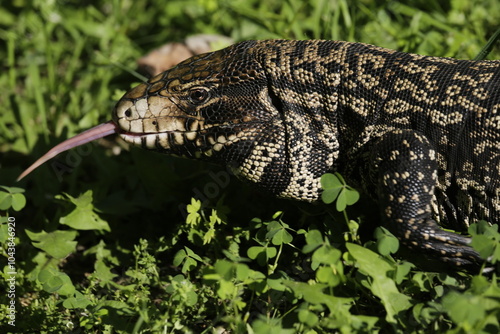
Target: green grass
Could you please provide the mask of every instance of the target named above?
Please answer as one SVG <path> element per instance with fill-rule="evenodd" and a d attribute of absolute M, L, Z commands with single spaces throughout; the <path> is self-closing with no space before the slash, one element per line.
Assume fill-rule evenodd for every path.
<path fill-rule="evenodd" d="M 499 27 L 500 3 L 496 0 L 413 1 L 406 4 L 395 1 L 305 1 L 205 0 L 171 1 L 16 1 L 0 6 L 1 69 L 0 76 L 0 184 L 11 188 L 0 188 L 1 240 L 2 245 L 0 291 L 10 291 L 9 259 L 14 258 L 16 327 L 9 325 L 9 294 L 0 294 L 0 332 L 87 333 L 211 333 L 224 329 L 234 333 L 330 333 L 334 332 L 469 333 L 495 333 L 499 332 L 500 296 L 497 277 L 437 273 L 420 270 L 411 263 L 419 259 L 393 256 L 398 242 L 386 231 L 379 229 L 374 235 L 365 205 L 354 206 L 339 214 L 335 209 L 274 199 L 256 192 L 228 176 L 223 168 L 164 156 L 128 147 L 114 137 L 62 154 L 18 184 L 14 181 L 21 171 L 58 142 L 110 119 L 113 105 L 122 93 L 139 81 L 133 74 L 137 59 L 155 47 L 197 33 L 221 33 L 238 40 L 274 38 L 316 38 L 358 41 L 410 52 L 473 59 Z M 498 254 L 498 232 L 491 228 L 475 239 L 485 254 Z M 500 59 L 498 43 L 487 58 Z M 15 230 L 9 230 L 8 217 L 15 220 Z M 191 198 L 203 197 L 203 203 Z"/>

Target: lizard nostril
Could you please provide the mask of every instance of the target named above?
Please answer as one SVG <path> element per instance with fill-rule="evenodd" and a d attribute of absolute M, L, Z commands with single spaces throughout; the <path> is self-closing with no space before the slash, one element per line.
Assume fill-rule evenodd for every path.
<path fill-rule="evenodd" d="M 126 117 L 130 117 L 132 114 L 132 112 L 130 108 L 128 109 L 124 112 L 124 114 Z"/>

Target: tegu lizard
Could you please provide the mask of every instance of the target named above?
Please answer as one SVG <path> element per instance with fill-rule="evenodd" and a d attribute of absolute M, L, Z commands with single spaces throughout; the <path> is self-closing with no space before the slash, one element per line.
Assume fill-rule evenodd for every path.
<path fill-rule="evenodd" d="M 442 230 L 439 225 L 464 232 L 470 223 L 483 220 L 496 225 L 500 220 L 500 61 L 473 61 L 415 55 L 359 43 L 313 40 L 300 41 L 282 40 L 242 42 L 216 52 L 195 56 L 137 86 L 123 96 L 114 109 L 112 121 L 98 126 L 56 146 L 20 176 L 22 177 L 42 163 L 64 150 L 115 132 L 126 142 L 151 150 L 178 156 L 209 161 L 228 166 L 241 178 L 276 196 L 310 202 L 319 201 L 321 193 L 320 176 L 329 171 L 339 171 L 350 184 L 370 194 L 377 201 L 383 223 L 405 245 L 435 258 L 462 266 L 471 266 L 482 261 L 467 237 Z"/>

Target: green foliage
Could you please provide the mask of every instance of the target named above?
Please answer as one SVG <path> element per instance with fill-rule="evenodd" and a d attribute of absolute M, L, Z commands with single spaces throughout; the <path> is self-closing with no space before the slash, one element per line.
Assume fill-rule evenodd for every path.
<path fill-rule="evenodd" d="M 11 208 L 16 211 L 20 211 L 26 204 L 26 199 L 23 193 L 25 190 L 21 188 L 15 187 L 10 187 L 0 186 L 0 210 L 6 211 Z"/>
<path fill-rule="evenodd" d="M 43 251 L 48 255 L 56 259 L 62 259 L 64 258 L 74 251 L 77 244 L 74 240 L 77 234 L 77 231 L 72 231 L 58 230 L 48 233 L 42 230 L 40 233 L 36 233 L 26 230 L 27 236 L 33 241 L 33 245 Z"/>
<path fill-rule="evenodd" d="M 50 268 L 41 270 L 39 274 L 37 279 L 42 285 L 43 290 L 49 293 L 57 293 L 63 296 L 71 295 L 75 292 L 75 288 L 73 285 L 69 276 L 65 274 L 60 272 L 53 268 Z"/>
<path fill-rule="evenodd" d="M 471 244 L 480 254 L 483 258 L 487 259 L 494 264 L 500 261 L 500 234 L 498 231 L 498 225 L 494 225 L 490 226 L 486 221 L 480 221 L 476 224 L 474 224 L 469 227 L 469 232 L 472 236 L 472 240 Z"/>
<path fill-rule="evenodd" d="M 399 248 L 399 240 L 394 236 L 386 229 L 383 227 L 378 227 L 375 231 L 374 236 L 377 240 L 377 251 L 381 254 L 386 256 L 396 253 Z"/>
<path fill-rule="evenodd" d="M 452 275 L 423 271 L 398 256 L 399 242 L 385 229 L 379 228 L 366 240 L 360 236 L 368 227 L 356 192 L 338 175 L 326 175 L 322 180 L 325 202 L 336 203 L 334 209 L 273 199 L 259 195 L 236 181 L 224 186 L 220 181 L 221 169 L 192 161 L 185 161 L 124 147 L 122 143 L 111 138 L 77 148 L 46 164 L 13 188 L 14 182 L 20 171 L 58 142 L 110 118 L 110 111 L 117 99 L 141 78 L 134 72 L 136 60 L 155 47 L 199 33 L 222 33 L 237 40 L 275 38 L 317 38 L 359 41 L 410 52 L 471 59 L 476 56 L 498 28 L 500 4 L 497 0 L 416 1 L 408 4 L 396 1 L 203 0 L 95 1 L 12 1 L 0 7 L 1 70 L 0 77 L 0 145 L 1 163 L 0 186 L 0 289 L 9 293 L 0 294 L 0 332 L 85 333 L 298 333 L 367 332 L 432 333 L 499 332 L 500 294 L 497 277 L 456 273 Z M 495 266 L 500 260 L 498 227 L 481 223 L 471 226 L 472 245 Z M 12 301 L 15 307 L 15 327 L 9 324 Z M 499 49 L 495 46 L 488 58 L 499 59 Z"/>
<path fill-rule="evenodd" d="M 217 328 L 237 332 L 327 333 L 333 331 L 382 331 L 388 328 L 412 328 L 418 332 L 430 326 L 437 328 L 459 328 L 468 332 L 480 329 L 484 326 L 497 330 L 500 308 L 497 278 L 489 279 L 482 276 L 464 276 L 458 279 L 446 275 L 411 271 L 412 264 L 397 261 L 389 256 L 395 249 L 378 253 L 354 243 L 347 243 L 342 247 L 332 245 L 332 240 L 325 227 L 294 230 L 286 223 L 282 212 L 276 212 L 269 221 L 256 219 L 245 227 L 234 226 L 216 229 L 209 242 L 203 245 L 202 239 L 194 238 L 188 221 L 171 241 L 161 237 L 151 241 L 139 239 L 131 252 L 101 241 L 86 251 L 86 256 L 94 257 L 94 268 L 84 284 L 75 284 L 73 279 L 53 265 L 46 266 L 49 258 L 62 259 L 70 253 L 76 255 L 74 242 L 77 231 L 26 232 L 35 245 L 48 256 L 36 277 L 26 280 L 27 288 L 48 306 L 56 298 L 63 302 L 47 313 L 67 328 L 98 332 L 110 327 L 122 332 L 191 331 L 200 332 Z M 203 232 L 203 226 L 210 226 L 217 209 L 199 207 L 200 220 L 195 227 Z M 377 233 L 379 241 L 392 238 L 385 230 Z M 32 302 L 26 309 L 35 311 L 38 305 Z M 128 266 L 126 271 L 118 275 L 116 269 Z M 54 311 L 61 308 L 67 311 L 57 316 Z M 130 265 L 120 253 L 133 259 Z M 58 325 L 45 322 L 53 331 Z M 236 249 L 229 240 L 238 240 Z M 82 311 L 89 316 L 80 318 Z"/>
<path fill-rule="evenodd" d="M 391 264 L 382 259 L 375 253 L 356 244 L 347 244 L 346 246 L 351 256 L 355 259 L 360 272 L 369 276 L 372 280 L 363 280 L 362 284 L 367 286 L 371 290 L 373 294 L 381 299 L 387 313 L 386 320 L 391 323 L 396 323 L 395 316 L 400 312 L 404 311 L 410 308 L 411 304 L 410 302 L 411 298 L 399 292 L 394 280 L 387 276 L 388 272 L 395 270 L 395 263 Z"/>
<path fill-rule="evenodd" d="M 348 205 L 352 205 L 359 200 L 359 192 L 347 185 L 344 179 L 340 174 L 336 173 L 337 174 L 324 174 L 321 178 L 321 184 L 324 191 L 322 193 L 322 199 L 324 203 L 329 204 L 336 200 L 336 209 L 340 212 L 344 211 Z"/>
<path fill-rule="evenodd" d="M 110 228 L 107 222 L 101 219 L 97 214 L 92 204 L 92 191 L 90 190 L 75 199 L 68 194 L 64 194 L 66 198 L 59 196 L 54 197 L 63 200 L 67 200 L 77 207 L 70 213 L 64 217 L 60 217 L 60 224 L 67 225 L 76 230 L 97 230 L 110 231 Z"/>

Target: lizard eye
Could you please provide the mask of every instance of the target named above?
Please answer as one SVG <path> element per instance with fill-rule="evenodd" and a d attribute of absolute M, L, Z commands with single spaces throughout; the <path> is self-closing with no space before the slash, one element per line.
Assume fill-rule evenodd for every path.
<path fill-rule="evenodd" d="M 209 96 L 209 94 L 207 90 L 200 88 L 194 88 L 189 91 L 189 98 L 193 104 L 200 104 L 206 101 Z"/>

